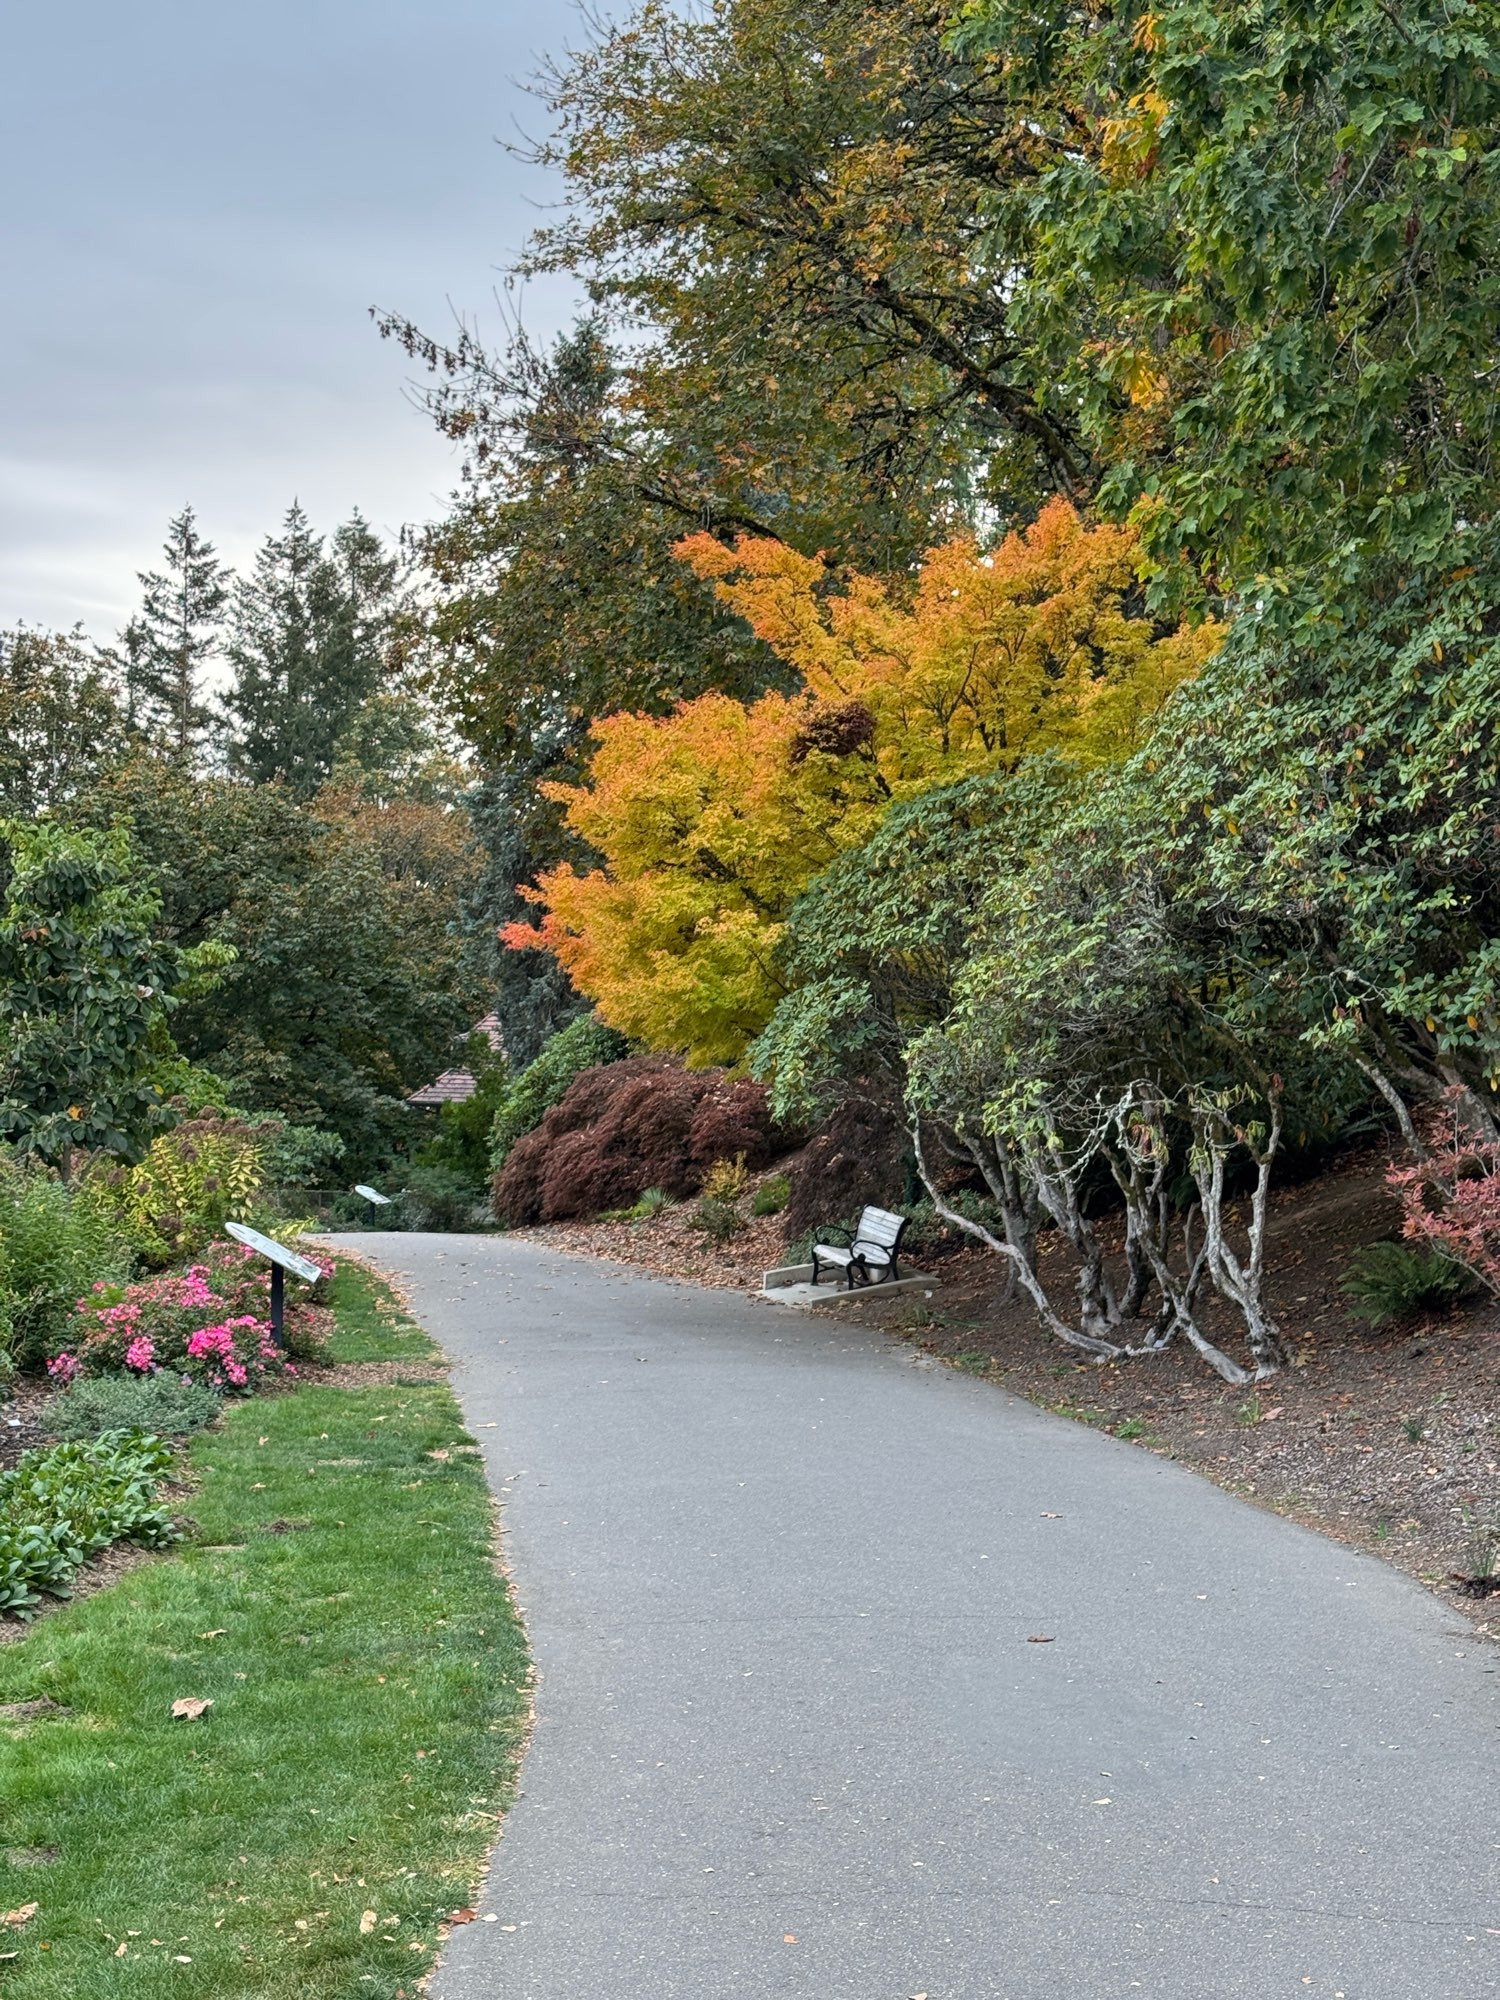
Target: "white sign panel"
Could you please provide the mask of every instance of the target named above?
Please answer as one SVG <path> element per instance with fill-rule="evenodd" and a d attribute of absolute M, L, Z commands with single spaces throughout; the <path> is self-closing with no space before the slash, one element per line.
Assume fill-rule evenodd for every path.
<path fill-rule="evenodd" d="M 231 1221 L 225 1224 L 227 1232 L 235 1239 L 284 1269 L 309 1282 L 315 1281 L 322 1276 L 321 1268 L 305 1257 L 246 1225 Z"/>
<path fill-rule="evenodd" d="M 355 1184 L 353 1191 L 371 1203 L 379 1205 L 391 1205 L 391 1199 L 373 1188 L 365 1184 Z"/>

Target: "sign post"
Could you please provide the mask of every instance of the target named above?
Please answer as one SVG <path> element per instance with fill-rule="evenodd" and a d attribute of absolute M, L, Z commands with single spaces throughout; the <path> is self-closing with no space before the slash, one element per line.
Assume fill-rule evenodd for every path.
<path fill-rule="evenodd" d="M 229 1221 L 224 1226 L 232 1237 L 268 1260 L 271 1265 L 271 1297 L 270 1302 L 272 1338 L 277 1348 L 284 1348 L 284 1273 L 288 1271 L 310 1283 L 322 1277 L 321 1267 L 294 1251 L 247 1225 Z"/>

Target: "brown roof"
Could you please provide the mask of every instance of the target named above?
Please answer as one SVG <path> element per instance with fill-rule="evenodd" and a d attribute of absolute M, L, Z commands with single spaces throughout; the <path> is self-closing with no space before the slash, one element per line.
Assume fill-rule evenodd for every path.
<path fill-rule="evenodd" d="M 466 1069 L 454 1069 L 443 1073 L 428 1085 L 408 1096 L 409 1104 L 425 1106 L 467 1102 L 475 1093 L 478 1086 L 474 1075 Z M 503 1035 L 498 1017 L 492 1013 L 475 1023 L 469 1034 L 484 1033 L 497 1053 L 504 1050 Z"/>

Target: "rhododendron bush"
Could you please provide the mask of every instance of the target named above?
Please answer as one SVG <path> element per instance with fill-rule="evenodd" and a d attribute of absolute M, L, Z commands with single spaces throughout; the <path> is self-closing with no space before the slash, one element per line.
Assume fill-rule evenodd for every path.
<path fill-rule="evenodd" d="M 250 1250 L 230 1240 L 210 1244 L 202 1260 L 181 1271 L 130 1284 L 99 1283 L 78 1304 L 70 1340 L 47 1364 L 55 1380 L 68 1381 L 80 1374 L 175 1372 L 232 1394 L 251 1394 L 268 1379 L 289 1371 L 287 1355 L 271 1338 L 268 1267 Z M 302 1299 L 287 1303 L 285 1333 L 290 1351 L 305 1353 L 318 1347 L 325 1330 L 326 1310 Z"/>

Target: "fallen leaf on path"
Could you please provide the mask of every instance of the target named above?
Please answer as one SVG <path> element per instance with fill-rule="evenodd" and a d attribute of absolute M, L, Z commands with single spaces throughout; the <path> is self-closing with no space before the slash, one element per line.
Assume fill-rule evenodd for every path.
<path fill-rule="evenodd" d="M 476 1912 L 471 1908 L 456 1909 L 451 1912 L 449 1921 L 455 1925 L 471 1923 L 475 1920 Z"/>
<path fill-rule="evenodd" d="M 1091 1801 L 1093 1805 L 1102 1807 L 1110 1805 L 1112 1801 L 1108 1796 Z"/>
<path fill-rule="evenodd" d="M 7 1912 L 0 1921 L 5 1925 L 14 1928 L 22 1928 L 37 1912 L 40 1905 L 36 1902 L 32 1902 Z"/>
<path fill-rule="evenodd" d="M 797 1942 L 797 1937 L 793 1934 L 785 1934 L 783 1941 L 786 1944 L 793 1944 Z"/>
<path fill-rule="evenodd" d="M 1039 1518 L 1051 1520 L 1062 1518 L 1061 1514 L 1054 1512 L 1043 1512 Z"/>
<path fill-rule="evenodd" d="M 1046 1644 L 1054 1642 L 1055 1635 L 1046 1635 L 1034 1634 L 1028 1636 L 1027 1643 L 1036 1644 Z"/>
<path fill-rule="evenodd" d="M 362 1914 L 359 1925 L 360 1935 L 368 1935 L 375 1930 L 377 1920 L 377 1913 L 373 1910 L 367 1909 Z"/>
<path fill-rule="evenodd" d="M 194 1720 L 201 1718 L 213 1704 L 211 1698 L 183 1697 L 174 1701 L 171 1710 L 172 1718 Z"/>

